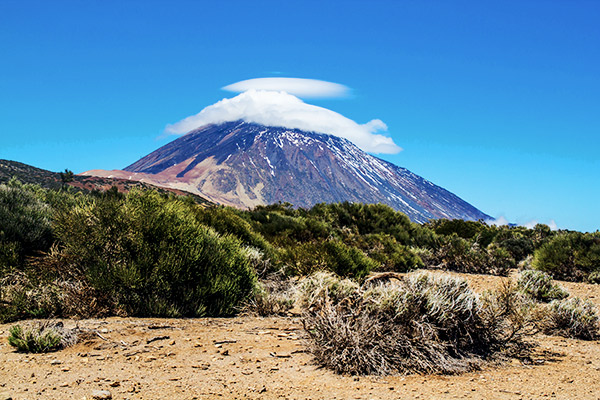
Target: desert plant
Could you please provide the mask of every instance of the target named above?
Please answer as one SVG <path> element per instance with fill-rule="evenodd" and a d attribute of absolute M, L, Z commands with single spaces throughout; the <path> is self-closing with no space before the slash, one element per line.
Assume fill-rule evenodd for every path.
<path fill-rule="evenodd" d="M 311 306 L 305 309 L 303 323 L 310 339 L 309 348 L 319 363 L 339 373 L 360 374 L 425 373 L 456 373 L 478 368 L 485 359 L 490 358 L 521 338 L 513 332 L 522 328 L 513 328 L 501 310 L 494 310 L 494 320 L 490 318 L 489 305 L 485 305 L 463 279 L 427 273 L 412 273 L 397 283 L 375 284 L 367 283 L 362 287 L 346 284 L 343 298 L 328 296 L 340 292 L 328 289 L 340 284 L 341 280 L 331 276 L 322 276 L 310 278 L 305 282 L 303 306 Z"/>
<path fill-rule="evenodd" d="M 538 332 L 536 313 L 537 302 L 523 292 L 515 282 L 506 280 L 497 289 L 485 291 L 480 298 L 482 306 L 481 311 L 481 318 L 488 334 L 492 339 L 493 346 L 509 354 L 521 350 L 524 345 L 523 339 Z"/>
<path fill-rule="evenodd" d="M 535 252 L 532 264 L 533 268 L 546 272 L 556 279 L 576 281 L 587 280 L 589 276 L 600 270 L 600 233 L 561 232 L 552 237 L 543 243 Z"/>
<path fill-rule="evenodd" d="M 539 321 L 542 328 L 546 333 L 557 334 L 564 336 L 590 340 L 598 337 L 598 326 L 599 316 L 596 307 L 588 300 L 583 300 L 576 297 L 560 300 L 555 300 L 548 304 L 544 314 L 544 318 Z"/>
<path fill-rule="evenodd" d="M 60 315 L 61 302 L 59 292 L 56 286 L 48 282 L 34 281 L 26 274 L 22 272 L 14 272 L 7 275 L 0 280 L 0 323 L 9 322 L 21 319 L 34 318 L 45 318 Z"/>
<path fill-rule="evenodd" d="M 244 306 L 243 311 L 248 314 L 262 316 L 286 315 L 294 305 L 295 301 L 295 287 L 290 279 L 280 272 L 276 272 L 268 276 L 264 279 L 258 282 L 252 294 Z"/>
<path fill-rule="evenodd" d="M 0 246 L 0 273 L 4 264 L 14 264 L 19 262 L 23 256 L 33 252 L 48 249 L 52 241 L 52 232 L 50 220 L 50 208 L 40 198 L 42 189 L 33 185 L 24 185 L 12 179 L 8 185 L 0 185 Z"/>
<path fill-rule="evenodd" d="M 9 344 L 21 352 L 34 353 L 39 353 L 55 351 L 73 344 L 77 341 L 76 333 L 72 330 L 65 330 L 61 322 L 55 323 L 47 321 L 40 323 L 24 325 L 18 324 L 10 327 L 8 340 Z"/>
<path fill-rule="evenodd" d="M 250 265 L 249 255 L 239 241 L 232 236 L 219 234 L 198 222 L 190 208 L 195 206 L 176 198 L 164 196 L 152 191 L 144 192 L 133 190 L 123 198 L 87 199 L 71 209 L 57 213 L 55 221 L 57 235 L 64 249 L 62 254 L 70 260 L 71 270 L 83 277 L 94 289 L 114 299 L 116 308 L 130 315 L 180 316 L 231 315 L 251 292 L 256 279 Z"/>
<path fill-rule="evenodd" d="M 556 284 L 548 274 L 541 271 L 533 270 L 525 270 L 520 273 L 517 283 L 518 286 L 521 291 L 538 301 L 547 302 L 568 297 L 569 293 L 563 288 Z"/>
<path fill-rule="evenodd" d="M 320 271 L 302 279 L 297 286 L 297 299 L 299 306 L 305 309 L 310 309 L 326 300 L 336 304 L 346 299 L 350 299 L 357 295 L 360 286 L 355 282 L 349 279 L 343 279 L 330 272 Z"/>

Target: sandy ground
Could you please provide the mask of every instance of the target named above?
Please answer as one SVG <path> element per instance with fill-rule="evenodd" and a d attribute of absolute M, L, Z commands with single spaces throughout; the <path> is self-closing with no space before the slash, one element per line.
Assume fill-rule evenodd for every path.
<path fill-rule="evenodd" d="M 93 339 L 55 353 L 33 355 L 16 353 L 6 340 L 10 324 L 0 325 L 0 399 L 90 399 L 95 390 L 109 390 L 113 399 L 437 399 L 600 399 L 600 342 L 569 339 L 539 335 L 533 338 L 539 345 L 531 359 L 510 361 L 500 366 L 489 366 L 480 371 L 454 376 L 420 375 L 381 377 L 363 377 L 339 376 L 314 364 L 310 355 L 304 352 L 302 324 L 298 317 L 237 317 L 228 319 L 153 319 L 111 318 L 104 320 L 64 321 L 66 327 L 75 326 L 96 330 L 99 334 Z M 574 295 L 590 299 L 600 307 L 600 285 L 561 283 Z M 476 291 L 499 284 L 502 278 L 465 275 Z"/>

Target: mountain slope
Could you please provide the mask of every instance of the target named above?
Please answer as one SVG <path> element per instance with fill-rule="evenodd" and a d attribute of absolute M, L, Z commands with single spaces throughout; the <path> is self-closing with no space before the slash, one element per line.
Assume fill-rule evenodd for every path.
<path fill-rule="evenodd" d="M 23 183 L 35 184 L 48 189 L 60 189 L 63 185 L 67 185 L 84 192 L 90 192 L 94 190 L 103 191 L 109 190 L 114 186 L 121 192 L 127 192 L 133 188 L 148 189 L 156 190 L 162 193 L 171 193 L 184 196 L 191 195 L 197 203 L 208 206 L 210 202 L 196 194 L 175 189 L 156 186 L 149 183 L 115 177 L 106 177 L 74 175 L 70 181 L 64 183 L 60 173 L 50 171 L 15 161 L 0 159 L 0 184 L 6 184 L 12 177 L 16 178 Z"/>
<path fill-rule="evenodd" d="M 244 207 L 277 202 L 290 202 L 296 206 L 309 207 L 319 202 L 333 202 L 344 201 L 387 204 L 407 214 L 413 221 L 422 222 L 432 218 L 488 219 L 491 218 L 448 191 L 402 168 L 366 153 L 346 139 L 335 136 L 278 127 L 271 127 L 239 121 L 204 126 L 189 133 L 162 147 L 129 166 L 119 176 L 192 191 L 220 203 Z M 99 170 L 89 174 L 103 174 Z"/>

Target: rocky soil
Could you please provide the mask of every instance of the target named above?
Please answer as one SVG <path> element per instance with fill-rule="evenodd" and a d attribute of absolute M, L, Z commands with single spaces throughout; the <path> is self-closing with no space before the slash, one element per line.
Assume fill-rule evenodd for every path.
<path fill-rule="evenodd" d="M 511 360 L 501 365 L 490 365 L 479 371 L 456 376 L 419 375 L 380 377 L 339 376 L 314 364 L 310 355 L 304 352 L 302 324 L 298 317 L 274 317 L 264 318 L 247 316 L 225 319 L 158 319 L 112 318 L 101 320 L 64 320 L 65 327 L 79 326 L 94 332 L 90 338 L 72 347 L 50 354 L 24 354 L 15 352 L 6 341 L 10 324 L 0 325 L 0 399 L 90 399 L 94 398 L 133 399 L 440 399 L 600 399 L 600 342 L 537 335 L 532 339 L 539 344 L 530 357 Z M 600 307 L 600 285 L 561 283 L 574 295 L 590 299 Z M 465 274 L 476 291 L 500 284 L 501 278 Z"/>

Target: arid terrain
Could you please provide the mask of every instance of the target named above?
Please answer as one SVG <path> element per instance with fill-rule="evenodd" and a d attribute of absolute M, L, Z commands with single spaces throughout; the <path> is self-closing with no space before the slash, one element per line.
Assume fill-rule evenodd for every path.
<path fill-rule="evenodd" d="M 298 316 L 265 318 L 243 316 L 235 318 L 167 319 L 111 318 L 104 320 L 66 320 L 63 324 L 93 330 L 93 337 L 67 349 L 47 354 L 24 354 L 15 352 L 6 339 L 11 324 L 0 325 L 0 399 L 91 399 L 95 390 L 109 391 L 114 399 L 436 399 L 466 398 L 471 399 L 600 399 L 600 342 L 537 335 L 531 339 L 539 344 L 530 357 L 510 360 L 500 365 L 490 365 L 479 371 L 456 376 L 422 375 L 375 377 L 339 376 L 314 364 L 310 354 L 304 353 L 302 324 Z M 573 295 L 589 299 L 600 307 L 600 286 L 560 282 Z M 465 275 L 475 290 L 479 291 L 500 284 L 502 278 L 477 275 Z"/>

